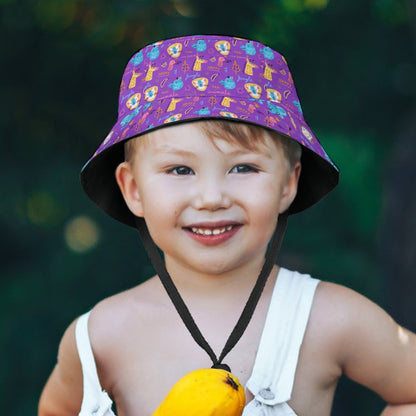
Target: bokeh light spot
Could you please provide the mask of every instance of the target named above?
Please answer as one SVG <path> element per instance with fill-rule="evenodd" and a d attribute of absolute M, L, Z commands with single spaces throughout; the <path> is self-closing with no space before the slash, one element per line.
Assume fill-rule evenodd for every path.
<path fill-rule="evenodd" d="M 192 3 L 186 0 L 174 0 L 173 3 L 174 7 L 176 10 L 181 16 L 190 18 L 195 16 L 195 11 L 192 6 Z"/>
<path fill-rule="evenodd" d="M 48 192 L 44 191 L 38 191 L 31 195 L 28 199 L 26 208 L 27 216 L 31 223 L 40 226 L 48 226 L 56 224 L 59 217 L 59 209 L 58 204 L 54 197 Z"/>
<path fill-rule="evenodd" d="M 86 216 L 77 216 L 68 222 L 64 231 L 64 236 L 67 246 L 73 251 L 79 253 L 84 253 L 94 248 L 98 244 L 100 237 L 100 233 L 98 225 L 90 218 Z"/>
<path fill-rule="evenodd" d="M 327 7 L 328 5 L 329 0 L 305 0 L 305 5 L 307 9 L 312 9 L 310 10 L 317 9 L 322 9 Z"/>

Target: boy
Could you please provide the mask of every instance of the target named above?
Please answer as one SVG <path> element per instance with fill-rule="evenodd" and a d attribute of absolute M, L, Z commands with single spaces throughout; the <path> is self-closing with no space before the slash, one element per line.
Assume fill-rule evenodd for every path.
<path fill-rule="evenodd" d="M 82 180 L 85 191 L 105 212 L 124 223 L 138 228 L 158 275 L 139 286 L 100 302 L 93 310 L 70 325 L 61 342 L 57 364 L 43 392 L 38 415 L 114 415 L 110 405 L 115 402 L 118 415 L 151 415 L 178 379 L 193 370 L 210 366 L 231 369 L 246 388 L 247 403 L 243 415 L 278 415 L 329 416 L 337 380 L 343 373 L 381 395 L 389 403 L 382 416 L 416 415 L 416 336 L 396 324 L 383 310 L 353 291 L 281 268 L 274 264 L 285 229 L 287 216 L 309 207 L 330 191 L 338 182 L 338 171 L 304 121 L 292 79 L 284 59 L 280 54 L 257 42 L 223 36 L 187 36 L 153 44 L 136 53 L 129 61 L 121 83 L 118 121 L 100 147 L 83 169 Z M 164 253 L 161 260 L 157 247 Z"/>

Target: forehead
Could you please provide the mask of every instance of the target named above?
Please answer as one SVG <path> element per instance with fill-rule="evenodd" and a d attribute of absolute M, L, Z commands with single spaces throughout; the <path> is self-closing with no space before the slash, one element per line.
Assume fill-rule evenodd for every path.
<path fill-rule="evenodd" d="M 281 151 L 280 142 L 269 134 L 267 130 L 261 128 L 251 129 L 242 123 L 237 127 L 235 123 L 227 122 L 197 121 L 173 125 L 162 128 L 149 133 L 135 140 L 137 149 L 151 149 L 158 151 L 171 149 L 187 151 L 193 148 L 196 149 L 208 145 L 212 145 L 221 152 L 226 153 L 234 150 L 248 153 L 250 152 L 270 155 L 270 151 L 277 149 Z"/>

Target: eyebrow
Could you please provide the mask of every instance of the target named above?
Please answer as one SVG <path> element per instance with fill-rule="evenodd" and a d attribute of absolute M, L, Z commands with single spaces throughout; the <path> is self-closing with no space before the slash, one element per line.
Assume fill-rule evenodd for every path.
<path fill-rule="evenodd" d="M 252 150 L 250 149 L 246 149 L 245 147 L 241 147 L 241 149 L 236 149 L 230 152 L 226 152 L 227 155 L 234 156 L 243 156 L 249 154 L 256 154 L 264 156 L 268 158 L 270 158 L 271 157 L 269 151 L 268 153 L 266 148 L 262 149 L 258 148 Z"/>
<path fill-rule="evenodd" d="M 168 153 L 177 155 L 182 156 L 193 156 L 194 158 L 195 154 L 194 153 L 186 150 L 180 149 L 167 145 L 156 146 L 155 151 L 158 153 Z"/>
<path fill-rule="evenodd" d="M 233 150 L 224 152 L 220 147 L 214 146 L 222 153 L 228 156 L 234 157 L 243 156 L 250 154 L 255 154 L 260 155 L 266 157 L 270 159 L 271 157 L 270 153 L 265 146 L 263 150 L 262 146 L 252 150 L 243 146 L 239 146 Z M 195 153 L 193 152 L 178 148 L 176 148 L 168 144 L 162 144 L 162 145 L 155 147 L 155 153 L 167 153 L 176 155 L 181 156 L 191 157 L 195 157 Z"/>

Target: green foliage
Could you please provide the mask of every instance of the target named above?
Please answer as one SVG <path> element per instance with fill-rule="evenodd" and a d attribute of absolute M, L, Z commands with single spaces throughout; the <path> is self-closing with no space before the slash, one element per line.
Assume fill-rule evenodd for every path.
<path fill-rule="evenodd" d="M 406 23 L 410 20 L 411 12 L 411 5 L 410 1 L 406 0 L 379 0 L 374 3 L 374 8 L 377 15 L 380 20 L 384 23 L 390 26 L 400 26 Z"/>
<path fill-rule="evenodd" d="M 2 131 L 0 160 L 2 171 L 0 211 L 2 264 L 0 299 L 0 336 L 1 354 L 0 409 L 17 416 L 35 414 L 40 391 L 55 362 L 58 343 L 66 326 L 78 315 L 90 308 L 102 298 L 137 284 L 153 274 L 136 234 L 106 217 L 82 193 L 78 178 L 80 168 L 107 133 L 115 119 L 118 88 L 123 68 L 129 57 L 140 47 L 155 40 L 190 33 L 224 33 L 258 39 L 276 48 L 286 56 L 296 82 L 307 120 L 341 169 L 341 181 L 337 190 L 314 208 L 291 219 L 282 255 L 284 264 L 354 288 L 376 300 L 381 300 L 384 284 L 378 253 L 386 168 L 402 116 L 414 98 L 414 53 L 411 47 L 411 17 L 409 0 L 367 0 L 356 2 L 344 0 L 227 0 L 140 0 L 132 1 L 88 0 L 0 0 L 0 30 L 3 64 L 0 68 L 2 84 L 0 120 Z M 360 390 L 360 400 L 356 405 L 345 399 L 336 414 L 374 415 L 375 398 Z"/>
<path fill-rule="evenodd" d="M 366 136 L 360 133 L 351 137 L 336 133 L 323 136 L 328 138 L 326 148 L 337 162 L 339 168 L 342 173 L 342 177 L 339 191 L 342 202 L 343 211 L 347 213 L 350 218 L 349 230 L 359 238 L 373 243 L 372 238 L 377 235 L 377 231 L 380 225 L 383 194 L 381 178 L 386 161 L 386 149 L 381 146 L 385 144 L 370 135 Z"/>

